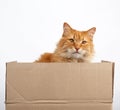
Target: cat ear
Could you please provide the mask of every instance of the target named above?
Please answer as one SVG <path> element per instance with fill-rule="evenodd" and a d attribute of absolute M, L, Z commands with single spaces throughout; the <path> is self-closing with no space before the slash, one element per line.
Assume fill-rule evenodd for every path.
<path fill-rule="evenodd" d="M 72 29 L 69 24 L 65 22 L 63 25 L 63 34 L 66 35 L 69 33 L 70 33 L 71 29 Z"/>
<path fill-rule="evenodd" d="M 93 28 L 89 29 L 88 32 L 89 36 L 93 38 L 94 33 L 95 35 L 96 29 L 94 26 Z"/>

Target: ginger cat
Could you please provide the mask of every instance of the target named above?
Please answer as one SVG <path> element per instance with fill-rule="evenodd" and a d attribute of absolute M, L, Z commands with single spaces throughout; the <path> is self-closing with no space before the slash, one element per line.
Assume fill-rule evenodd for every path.
<path fill-rule="evenodd" d="M 64 22 L 63 29 L 63 33 L 62 37 L 59 42 L 58 41 L 57 47 L 53 53 L 45 53 L 37 60 L 35 62 L 64 62 L 90 62 L 94 54 L 93 36 L 95 34 L 96 28 L 94 27 L 86 31 L 79 31 L 72 28 L 71 28 L 69 24 L 65 23 Z"/>

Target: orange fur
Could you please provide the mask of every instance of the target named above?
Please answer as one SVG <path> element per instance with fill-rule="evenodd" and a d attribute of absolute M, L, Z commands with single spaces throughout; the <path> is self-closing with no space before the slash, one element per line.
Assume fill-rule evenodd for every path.
<path fill-rule="evenodd" d="M 86 31 L 78 31 L 74 29 L 71 28 L 69 24 L 65 23 L 64 22 L 63 29 L 63 33 L 62 37 L 59 42 L 58 41 L 57 47 L 53 53 L 46 53 L 44 54 L 37 60 L 34 62 L 90 62 L 94 54 L 94 53 L 93 36 L 96 30 L 96 28 L 94 27 Z"/>

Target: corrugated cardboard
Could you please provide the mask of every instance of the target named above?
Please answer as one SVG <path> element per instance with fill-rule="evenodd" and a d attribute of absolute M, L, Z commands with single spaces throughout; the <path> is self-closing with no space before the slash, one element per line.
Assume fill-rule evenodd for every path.
<path fill-rule="evenodd" d="M 110 110 L 112 109 L 113 93 L 113 84 L 114 68 L 114 64 L 110 62 L 96 63 L 22 63 L 12 62 L 7 64 L 6 86 L 6 110 Z"/>

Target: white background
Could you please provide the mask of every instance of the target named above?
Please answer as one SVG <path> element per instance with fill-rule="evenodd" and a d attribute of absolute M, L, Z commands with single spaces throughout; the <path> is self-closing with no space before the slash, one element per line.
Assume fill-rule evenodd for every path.
<path fill-rule="evenodd" d="M 94 37 L 94 41 L 96 53 L 95 60 L 107 60 L 114 61 L 116 64 L 115 73 L 114 102 L 113 106 L 114 110 L 120 110 L 120 53 L 120 1 L 118 0 L 0 0 L 0 110 L 4 110 L 5 86 L 5 63 L 11 61 L 28 62 L 32 62 L 39 57 L 39 55 L 45 52 L 51 52 L 55 49 L 56 45 L 62 34 L 63 30 L 63 22 L 67 22 L 74 28 L 80 30 L 85 30 L 95 26 L 97 29 L 96 33 Z"/>

